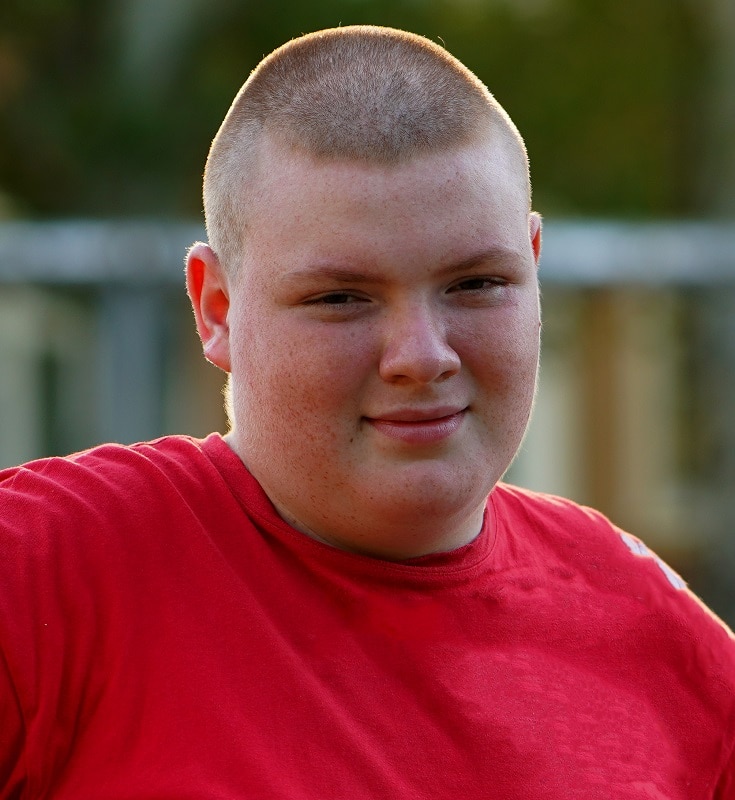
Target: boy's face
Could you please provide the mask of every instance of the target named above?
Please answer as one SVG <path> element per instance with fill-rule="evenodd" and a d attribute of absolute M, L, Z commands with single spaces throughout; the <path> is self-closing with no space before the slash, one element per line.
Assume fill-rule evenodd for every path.
<path fill-rule="evenodd" d="M 247 215 L 243 264 L 226 283 L 227 322 L 209 357 L 232 373 L 234 428 L 228 439 L 285 519 L 304 532 L 342 548 L 396 560 L 461 546 L 479 533 L 486 496 L 510 464 L 525 431 L 535 391 L 540 329 L 536 267 L 540 237 L 538 217 L 529 215 L 525 181 L 502 146 L 486 141 L 393 166 L 317 160 L 265 139 L 260 174 Z"/>

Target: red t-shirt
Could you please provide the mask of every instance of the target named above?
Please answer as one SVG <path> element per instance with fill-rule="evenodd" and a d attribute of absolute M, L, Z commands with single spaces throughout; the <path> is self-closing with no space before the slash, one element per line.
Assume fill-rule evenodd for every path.
<path fill-rule="evenodd" d="M 5 800 L 204 800 L 425 800 L 478 799 L 734 800 L 735 796 L 735 646 L 732 636 L 637 539 L 623 534 L 597 513 L 560 499 L 499 485 L 491 495 L 483 530 L 474 542 L 454 552 L 394 563 L 343 552 L 306 537 L 280 519 L 259 486 L 219 435 L 201 441 L 176 436 L 132 447 L 106 446 L 64 459 L 50 459 L 0 473 L 0 799 Z"/>

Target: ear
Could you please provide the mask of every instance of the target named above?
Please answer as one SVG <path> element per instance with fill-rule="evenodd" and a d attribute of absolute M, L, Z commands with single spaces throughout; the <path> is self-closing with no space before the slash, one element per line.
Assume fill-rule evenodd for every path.
<path fill-rule="evenodd" d="M 227 277 L 214 251 L 206 244 L 199 242 L 192 246 L 188 253 L 186 261 L 186 277 L 187 289 L 193 308 L 198 332 L 202 342 L 205 358 L 226 372 L 230 372 L 230 334 L 228 320 L 228 315 L 230 304 Z"/>
<path fill-rule="evenodd" d="M 530 239 L 535 261 L 537 266 L 540 258 L 542 238 L 542 220 L 541 215 L 536 212 L 531 212 L 529 216 L 529 231 Z"/>

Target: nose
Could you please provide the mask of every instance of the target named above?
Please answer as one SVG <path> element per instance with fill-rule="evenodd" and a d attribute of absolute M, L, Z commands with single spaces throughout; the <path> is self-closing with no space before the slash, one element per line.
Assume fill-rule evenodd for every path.
<path fill-rule="evenodd" d="M 446 321 L 428 307 L 413 307 L 395 311 L 386 322 L 383 347 L 379 369 L 380 377 L 388 382 L 428 384 L 445 380 L 459 372 L 461 365 L 460 357 L 448 342 Z"/>

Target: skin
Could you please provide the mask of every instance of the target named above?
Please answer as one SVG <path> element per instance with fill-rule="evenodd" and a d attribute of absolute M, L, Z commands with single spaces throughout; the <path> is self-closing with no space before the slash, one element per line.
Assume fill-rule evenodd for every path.
<path fill-rule="evenodd" d="M 454 150 L 422 156 L 396 166 L 316 159 L 265 136 L 248 212 L 243 261 L 232 274 L 224 270 L 207 244 L 194 245 L 187 260 L 188 287 L 206 357 L 231 375 L 234 426 L 226 440 L 263 487 L 281 516 L 301 532 L 340 548 L 394 561 L 457 548 L 471 541 L 481 529 L 487 495 L 508 467 L 525 433 L 535 391 L 540 325 L 536 268 L 540 249 L 540 218 L 529 210 L 525 178 L 507 144 L 484 138 Z"/>

